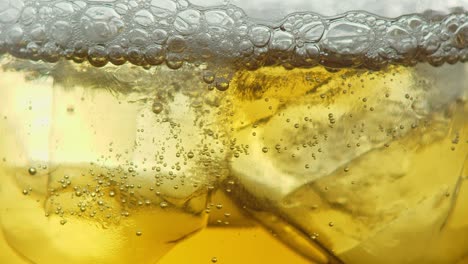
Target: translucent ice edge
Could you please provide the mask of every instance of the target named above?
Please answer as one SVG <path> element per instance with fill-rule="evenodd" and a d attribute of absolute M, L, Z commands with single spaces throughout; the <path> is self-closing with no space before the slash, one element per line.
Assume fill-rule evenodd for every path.
<path fill-rule="evenodd" d="M 17 57 L 50 62 L 55 62 L 62 58 L 79 62 L 87 60 L 94 66 L 105 66 L 108 62 L 118 65 L 128 62 L 143 66 L 164 64 L 173 69 L 181 67 L 185 61 L 196 64 L 208 63 L 229 65 L 240 68 L 254 69 L 267 65 L 282 65 L 287 68 L 316 66 L 320 64 L 329 67 L 355 67 L 378 68 L 387 64 L 403 64 L 412 65 L 419 62 L 428 62 L 433 65 L 461 62 L 468 60 L 468 12 L 461 11 L 440 17 L 430 17 L 419 14 L 404 15 L 397 18 L 386 18 L 361 11 L 352 11 L 335 17 L 325 17 L 311 12 L 293 13 L 278 21 L 263 21 L 249 17 L 238 7 L 231 5 L 208 7 L 200 7 L 183 0 L 145 0 L 141 1 L 107 0 L 64 1 L 60 0 L 0 0 L 0 53 L 9 53 Z"/>

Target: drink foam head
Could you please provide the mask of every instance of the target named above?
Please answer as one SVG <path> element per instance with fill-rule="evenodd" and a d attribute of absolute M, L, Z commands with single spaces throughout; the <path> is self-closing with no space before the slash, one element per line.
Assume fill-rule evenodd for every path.
<path fill-rule="evenodd" d="M 184 0 L 149 0 L 141 1 L 97 0 L 71 1 L 56 0 L 46 1 L 24 0 L 0 0 L 0 51 L 24 58 L 54 62 L 62 58 L 81 62 L 87 59 L 93 66 L 103 66 L 109 62 L 118 65 L 128 62 L 138 65 L 147 66 L 165 63 L 171 68 L 179 68 L 186 62 L 198 64 L 206 63 L 231 65 L 235 67 L 253 69 L 267 65 L 282 65 L 288 68 L 314 66 L 319 64 L 330 67 L 361 67 L 375 68 L 394 63 L 411 65 L 421 61 L 437 65 L 467 60 L 468 34 L 468 13 L 462 10 L 446 15 L 431 16 L 420 14 L 405 15 L 395 18 L 388 18 L 361 11 L 352 11 L 332 16 L 325 16 L 310 12 L 300 12 L 292 13 L 279 20 L 268 20 L 249 17 L 242 9 L 233 5 L 207 6 L 194 5 Z"/>

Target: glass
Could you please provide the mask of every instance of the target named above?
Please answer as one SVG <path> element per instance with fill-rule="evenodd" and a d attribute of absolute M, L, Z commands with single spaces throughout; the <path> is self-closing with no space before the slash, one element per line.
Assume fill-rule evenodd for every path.
<path fill-rule="evenodd" d="M 373 1 L 255 1 L 147 0 L 141 1 L 95 0 L 79 1 L 39 0 L 0 0 L 0 143 L 0 263 L 258 263 L 466 263 L 468 235 L 468 126 L 467 85 L 468 23 L 467 1 L 399 1 L 388 3 Z"/>

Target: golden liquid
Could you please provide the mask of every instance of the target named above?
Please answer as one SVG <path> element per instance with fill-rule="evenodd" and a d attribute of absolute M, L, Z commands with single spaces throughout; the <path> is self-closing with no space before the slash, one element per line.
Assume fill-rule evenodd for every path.
<path fill-rule="evenodd" d="M 282 68 L 264 68 L 254 71 L 236 71 L 225 92 L 213 89 L 227 84 L 201 82 L 202 69 L 194 67 L 173 71 L 164 68 L 146 69 L 127 65 L 99 68 L 62 62 L 58 65 L 28 62 L 3 57 L 0 84 L 0 217 L 3 232 L 0 260 L 9 263 L 226 263 L 461 263 L 468 252 L 468 190 L 466 179 L 468 144 L 465 68 L 462 64 L 442 68 L 393 66 L 377 72 L 346 68 L 337 72 L 322 68 L 286 70 Z"/>

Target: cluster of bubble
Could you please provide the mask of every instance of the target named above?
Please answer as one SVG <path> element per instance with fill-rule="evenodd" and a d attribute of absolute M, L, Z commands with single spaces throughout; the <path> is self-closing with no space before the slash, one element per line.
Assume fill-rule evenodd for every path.
<path fill-rule="evenodd" d="M 218 62 L 253 69 L 266 65 L 282 65 L 286 67 L 308 67 L 320 64 L 330 67 L 348 67 L 352 66 L 377 67 L 390 63 L 412 64 L 418 62 L 428 62 L 434 65 L 468 60 L 468 12 L 453 13 L 442 17 L 431 17 L 414 14 L 392 19 L 381 17 L 364 12 L 350 12 L 334 17 L 325 17 L 309 12 L 291 14 L 280 21 L 262 22 L 249 17 L 239 8 L 232 5 L 218 6 L 208 8 L 194 5 L 184 0 L 145 0 L 141 1 L 111 0 L 0 0 L 0 53 L 7 52 L 17 57 L 54 62 L 62 58 L 81 62 L 87 60 L 94 66 L 105 66 L 108 62 L 118 65 L 128 62 L 138 65 L 146 66 L 164 64 L 173 69 L 181 67 L 186 62 L 197 64 L 211 62 Z"/>

